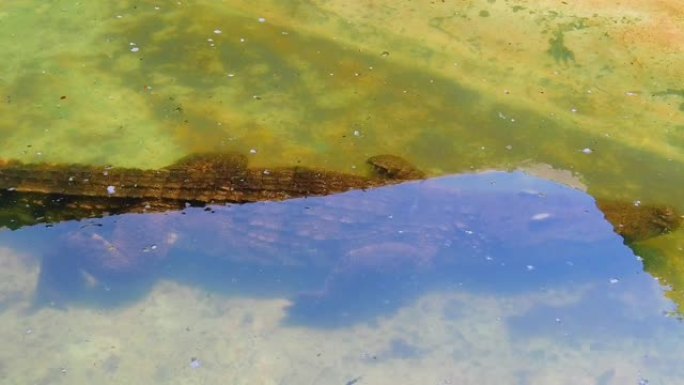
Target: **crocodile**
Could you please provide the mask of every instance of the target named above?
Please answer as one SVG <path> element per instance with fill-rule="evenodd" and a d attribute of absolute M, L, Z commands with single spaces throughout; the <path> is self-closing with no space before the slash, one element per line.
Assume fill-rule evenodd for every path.
<path fill-rule="evenodd" d="M 204 206 L 208 204 L 243 203 L 266 201 L 279 201 L 293 198 L 328 195 L 352 190 L 367 189 L 424 178 L 425 174 L 403 158 L 387 154 L 373 156 L 366 161 L 370 166 L 369 176 L 299 166 L 267 168 L 248 167 L 246 156 L 236 153 L 200 153 L 186 156 L 175 163 L 159 170 L 92 166 L 73 164 L 27 164 L 17 161 L 0 161 L 0 226 L 15 229 L 28 225 L 127 213 L 147 213 L 182 209 L 188 206 Z"/>

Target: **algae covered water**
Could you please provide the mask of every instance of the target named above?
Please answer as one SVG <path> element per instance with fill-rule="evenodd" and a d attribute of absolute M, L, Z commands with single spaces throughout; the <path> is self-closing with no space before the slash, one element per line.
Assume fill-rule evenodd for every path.
<path fill-rule="evenodd" d="M 675 383 L 683 377 L 675 363 L 681 352 L 680 313 L 684 240 L 681 230 L 625 246 L 596 209 L 593 198 L 684 210 L 684 107 L 681 5 L 675 2 L 552 2 L 492 1 L 403 3 L 391 2 L 150 2 L 146 1 L 90 2 L 9 0 L 0 5 L 0 159 L 160 169 L 189 153 L 235 151 L 248 156 L 250 165 L 265 167 L 300 165 L 361 174 L 367 157 L 386 152 L 408 158 L 432 178 L 489 169 L 510 171 L 520 169 L 560 185 L 516 173 L 448 179 L 317 200 L 216 208 L 214 217 L 191 209 L 184 214 L 125 216 L 0 232 L 3 273 L 0 301 L 3 348 L 0 377 L 6 383 L 291 383 L 481 383 L 562 384 Z M 106 268 L 113 249 L 133 265 L 117 274 Z M 550 198 L 533 204 L 525 199 L 548 187 Z"/>

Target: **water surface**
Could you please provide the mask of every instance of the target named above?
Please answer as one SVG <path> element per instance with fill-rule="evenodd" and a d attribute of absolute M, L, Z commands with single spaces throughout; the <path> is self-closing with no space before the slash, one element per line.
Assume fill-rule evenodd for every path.
<path fill-rule="evenodd" d="M 586 193 L 521 173 L 486 173 L 454 176 L 323 197 L 276 202 L 195 208 L 161 214 L 131 214 L 2 232 L 3 252 L 3 339 L 10 348 L 2 350 L 3 376 L 11 383 L 80 383 L 133 381 L 137 383 L 343 383 L 436 383 L 603 384 L 636 383 L 641 379 L 663 384 L 683 378 L 678 359 L 683 349 L 681 321 L 667 315 L 675 309 L 656 280 L 643 271 L 642 262 L 621 240 Z"/>
<path fill-rule="evenodd" d="M 670 206 L 684 213 L 684 121 L 682 4 L 675 1 L 611 1 L 535 2 L 514 1 L 424 2 L 273 1 L 97 2 L 7 0 L 0 7 L 0 158 L 35 163 L 52 162 L 159 168 L 195 151 L 235 151 L 249 155 L 251 166 L 305 165 L 358 173 L 367 157 L 386 152 L 406 157 L 434 177 L 487 169 L 528 169 L 541 176 L 585 185 L 587 193 L 517 174 L 454 177 L 376 191 L 312 200 L 188 211 L 184 214 L 124 216 L 1 232 L 0 328 L 3 341 L 0 376 L 7 383 L 267 383 L 471 383 L 568 384 L 677 383 L 682 376 L 675 362 L 680 355 L 681 327 L 676 319 L 682 303 L 684 238 L 682 230 L 625 247 L 593 204 L 593 198 Z M 526 190 L 546 192 L 544 200 Z"/>

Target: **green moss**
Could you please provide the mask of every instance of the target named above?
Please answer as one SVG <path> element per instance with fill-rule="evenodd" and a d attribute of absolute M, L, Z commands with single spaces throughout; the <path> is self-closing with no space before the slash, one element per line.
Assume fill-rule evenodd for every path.
<path fill-rule="evenodd" d="M 547 51 L 548 54 L 552 56 L 557 63 L 566 63 L 575 61 L 575 56 L 573 52 L 565 46 L 564 39 L 564 33 L 559 30 L 555 32 L 553 37 L 549 39 L 549 43 L 550 47 Z"/>

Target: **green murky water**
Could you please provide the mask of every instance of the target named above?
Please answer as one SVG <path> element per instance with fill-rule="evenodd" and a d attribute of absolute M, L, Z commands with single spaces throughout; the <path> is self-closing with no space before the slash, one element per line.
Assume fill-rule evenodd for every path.
<path fill-rule="evenodd" d="M 9 1 L 0 4 L 0 138 L 0 157 L 31 162 L 72 162 L 153 168 L 166 166 L 187 153 L 222 150 L 249 154 L 251 165 L 308 165 L 359 173 L 365 159 L 377 153 L 401 154 L 434 176 L 488 169 L 537 169 L 550 179 L 567 171 L 580 180 L 592 196 L 667 205 L 684 213 L 684 124 L 683 99 L 684 57 L 680 50 L 644 43 L 638 32 L 649 28 L 649 15 L 613 9 L 552 8 L 515 1 L 427 2 L 423 4 L 384 2 L 365 4 L 308 1 L 263 3 L 199 1 L 175 2 L 125 1 L 107 2 Z M 684 303 L 678 288 L 684 288 L 684 232 L 680 231 L 642 243 L 637 247 L 647 271 L 674 289 L 666 294 L 677 303 Z M 156 314 L 174 314 L 174 295 L 187 296 L 186 301 L 203 301 L 209 314 L 221 306 L 195 291 L 164 286 L 146 301 L 157 301 Z M 98 357 L 100 363 L 111 359 L 103 343 L 92 351 L 73 351 L 54 339 L 54 347 L 73 359 Z M 502 332 L 486 322 L 474 319 L 467 325 L 485 334 Z M 285 363 L 254 358 L 256 367 L 277 371 Z M 106 322 L 85 311 L 73 316 L 80 322 Z M 324 368 L 318 380 L 347 376 Z M 569 354 L 581 362 L 581 349 Z M 143 312 L 148 303 L 127 311 Z M 0 363 L 0 373 L 14 373 Z M 246 340 L 239 343 L 258 344 L 264 340 Z"/>

